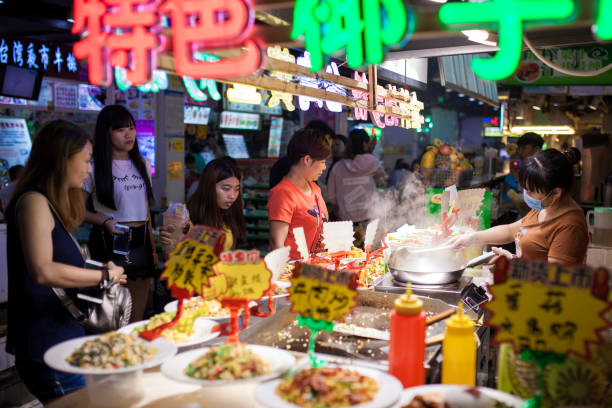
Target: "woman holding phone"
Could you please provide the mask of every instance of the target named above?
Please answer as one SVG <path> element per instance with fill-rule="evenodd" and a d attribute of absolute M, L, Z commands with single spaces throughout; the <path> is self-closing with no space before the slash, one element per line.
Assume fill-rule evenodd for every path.
<path fill-rule="evenodd" d="M 85 221 L 94 226 L 90 234 L 89 247 L 93 259 L 102 262 L 112 260 L 125 268 L 128 277 L 127 286 L 131 293 L 133 306 L 131 322 L 142 320 L 148 303 L 157 261 L 153 243 L 149 207 L 154 202 L 151 184 L 151 164 L 140 153 L 136 138 L 135 121 L 131 114 L 125 107 L 118 105 L 110 105 L 100 111 L 96 125 L 93 152 L 93 172 L 82 186 L 85 200 L 91 199 L 92 211 L 87 211 Z"/>

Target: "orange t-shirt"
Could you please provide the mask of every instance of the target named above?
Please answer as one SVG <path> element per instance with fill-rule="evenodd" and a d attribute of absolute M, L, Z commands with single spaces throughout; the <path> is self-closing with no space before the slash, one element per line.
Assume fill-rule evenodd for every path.
<path fill-rule="evenodd" d="M 270 192 L 267 208 L 268 212 L 268 217 L 270 221 L 281 221 L 289 224 L 289 230 L 284 245 L 291 247 L 290 256 L 291 259 L 297 259 L 301 258 L 296 245 L 293 229 L 299 227 L 303 227 L 308 247 L 310 252 L 320 252 L 319 248 L 321 237 L 323 223 L 328 221 L 328 212 L 319 187 L 314 183 L 310 181 L 310 185 L 313 195 L 309 196 L 305 194 L 290 181 L 284 177 L 281 182 L 274 187 Z"/>
<path fill-rule="evenodd" d="M 584 214 L 581 209 L 574 209 L 553 219 L 538 223 L 538 210 L 532 210 L 522 219 L 520 229 L 515 238 L 517 257 L 547 261 L 550 256 L 568 263 L 579 264 L 585 260 L 588 243 L 588 231 Z"/>

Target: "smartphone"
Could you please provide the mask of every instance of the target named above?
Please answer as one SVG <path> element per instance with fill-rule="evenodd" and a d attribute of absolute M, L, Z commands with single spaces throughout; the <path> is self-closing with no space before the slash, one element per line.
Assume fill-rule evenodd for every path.
<path fill-rule="evenodd" d="M 125 225 L 119 224 L 115 224 L 115 229 L 124 232 L 121 234 L 115 234 L 113 240 L 113 252 L 117 254 L 124 255 L 129 255 L 129 235 L 130 227 Z"/>

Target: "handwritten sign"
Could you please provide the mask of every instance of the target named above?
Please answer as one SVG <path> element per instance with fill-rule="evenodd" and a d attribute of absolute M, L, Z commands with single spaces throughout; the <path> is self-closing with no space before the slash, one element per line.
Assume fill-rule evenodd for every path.
<path fill-rule="evenodd" d="M 290 294 L 289 299 L 293 304 L 293 310 L 302 316 L 329 322 L 334 321 L 343 321 L 344 317 L 356 303 L 354 299 L 356 295 L 357 277 L 356 272 L 340 271 L 336 272 L 312 265 L 301 264 L 294 271 L 294 276 L 292 280 L 292 285 L 289 289 Z"/>
<path fill-rule="evenodd" d="M 222 287 L 225 287 L 225 291 L 221 292 L 220 298 L 229 298 L 253 300 L 261 299 L 270 288 L 272 275 L 263 261 L 259 260 L 257 263 L 231 264 L 221 262 L 215 265 L 214 268 L 217 274 L 224 276 L 226 282 L 221 284 L 220 279 L 214 282 L 220 282 Z"/>
<path fill-rule="evenodd" d="M 611 303 L 593 295 L 598 291 L 593 271 L 586 267 L 565 268 L 555 264 L 518 259 L 508 265 L 507 261 L 498 262 L 498 269 L 495 273 L 495 283 L 490 289 L 494 297 L 486 306 L 493 314 L 487 323 L 498 328 L 495 340 L 499 342 L 511 342 L 517 350 L 527 349 L 564 354 L 570 352 L 587 356 L 589 342 L 600 343 L 599 331 L 610 326 L 603 316 L 610 307 Z M 607 284 L 607 278 L 603 282 Z"/>
<path fill-rule="evenodd" d="M 202 292 L 202 287 L 210 285 L 209 278 L 215 274 L 215 272 L 212 267 L 219 259 L 217 255 L 225 237 L 222 231 L 210 228 L 205 226 L 197 225 L 189 232 L 184 240 L 180 242 L 177 246 L 170 254 L 161 278 L 167 280 L 168 287 L 186 291 L 191 295 Z"/>

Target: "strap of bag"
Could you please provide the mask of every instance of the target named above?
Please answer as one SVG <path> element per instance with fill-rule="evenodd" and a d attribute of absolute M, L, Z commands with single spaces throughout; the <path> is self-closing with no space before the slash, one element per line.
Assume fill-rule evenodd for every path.
<path fill-rule="evenodd" d="M 51 288 L 62 304 L 72 316 L 74 318 L 82 325 L 86 323 L 88 319 L 75 304 L 72 298 L 70 298 L 62 288 L 57 288 L 53 287 Z M 50 210 L 54 213 L 60 224 L 65 231 L 72 239 L 82 257 L 84 257 L 76 240 L 67 229 L 52 204 L 44 194 L 37 192 L 46 198 Z M 21 200 L 26 194 L 22 194 L 16 203 L 14 211 L 15 223 L 17 220 L 17 209 Z"/>

